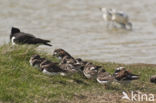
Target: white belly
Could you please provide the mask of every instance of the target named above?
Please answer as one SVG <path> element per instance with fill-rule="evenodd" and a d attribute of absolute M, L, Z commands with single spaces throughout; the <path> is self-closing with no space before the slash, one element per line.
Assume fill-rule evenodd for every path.
<path fill-rule="evenodd" d="M 109 82 L 107 81 L 100 81 L 97 77 L 97 82 L 101 84 L 105 84 Z"/>
<path fill-rule="evenodd" d="M 55 75 L 59 73 L 49 72 L 48 71 L 44 69 L 42 72 L 45 74 L 50 75 Z"/>

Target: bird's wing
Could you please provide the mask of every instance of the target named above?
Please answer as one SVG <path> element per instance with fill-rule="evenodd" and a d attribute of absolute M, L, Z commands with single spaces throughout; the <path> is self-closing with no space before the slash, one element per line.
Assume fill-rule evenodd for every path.
<path fill-rule="evenodd" d="M 22 32 L 19 33 L 22 35 L 32 37 L 36 37 L 34 35 Z"/>
<path fill-rule="evenodd" d="M 24 43 L 28 43 L 32 42 L 32 40 L 36 37 L 30 34 L 20 33 L 17 35 L 16 34 L 15 42 Z"/>
<path fill-rule="evenodd" d="M 99 80 L 112 80 L 113 78 L 109 73 L 105 72 L 103 73 L 101 73 L 97 76 L 101 79 Z"/>

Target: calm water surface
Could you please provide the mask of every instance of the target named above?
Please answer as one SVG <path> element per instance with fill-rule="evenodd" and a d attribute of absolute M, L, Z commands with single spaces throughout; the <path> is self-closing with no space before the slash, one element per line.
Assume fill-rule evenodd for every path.
<path fill-rule="evenodd" d="M 131 63 L 149 63 L 156 64 L 156 12 L 155 14 L 156 6 L 156 0 L 47 0 L 0 0 L 0 44 L 9 43 L 9 36 L 11 27 L 14 26 L 18 27 L 24 32 L 32 33 L 39 37 L 51 40 L 51 41 L 54 46 L 51 48 L 44 46 L 38 47 L 41 49 L 47 50 L 48 53 L 51 54 L 55 48 L 63 48 L 76 57 L 81 57 L 85 59 L 95 60 L 103 62 L 108 62 Z M 101 12 L 99 10 L 100 7 L 113 8 L 127 12 L 133 24 L 133 31 L 113 30 L 107 30 L 105 27 L 104 22 L 101 16 Z"/>

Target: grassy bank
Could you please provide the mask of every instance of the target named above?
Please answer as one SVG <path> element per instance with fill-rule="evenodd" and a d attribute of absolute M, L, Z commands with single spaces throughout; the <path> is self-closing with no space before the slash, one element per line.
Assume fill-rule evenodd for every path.
<path fill-rule="evenodd" d="M 140 75 L 140 79 L 132 82 L 130 83 L 120 83 L 108 85 L 102 85 L 98 84 L 95 80 L 90 80 L 86 79 L 83 75 L 79 74 L 75 74 L 66 76 L 65 77 L 59 76 L 48 76 L 43 74 L 35 69 L 29 65 L 29 58 L 34 54 L 39 54 L 43 57 L 46 57 L 55 62 L 59 61 L 51 55 L 47 55 L 47 54 L 43 52 L 37 51 L 31 46 L 24 45 L 22 46 L 15 46 L 13 47 L 9 45 L 4 45 L 0 47 L 0 102 L 4 102 L 27 103 L 52 103 L 59 102 L 64 103 L 69 102 L 73 103 L 78 102 L 85 102 L 83 103 L 90 102 L 88 103 L 102 102 L 106 101 L 107 102 L 123 102 L 123 100 L 121 100 L 122 92 L 123 91 L 125 91 L 129 93 L 131 90 L 136 91 L 140 91 L 144 93 L 151 93 L 156 94 L 156 91 L 155 84 L 151 84 L 149 81 L 150 76 L 156 74 L 156 65 L 142 64 L 138 64 L 128 65 L 112 63 L 105 63 L 93 62 L 104 67 L 108 72 L 113 73 L 115 68 L 119 67 L 120 66 L 124 66 L 132 72 Z"/>

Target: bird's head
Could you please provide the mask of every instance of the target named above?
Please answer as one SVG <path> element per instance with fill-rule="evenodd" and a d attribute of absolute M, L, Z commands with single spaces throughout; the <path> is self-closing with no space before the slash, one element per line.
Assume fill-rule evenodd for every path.
<path fill-rule="evenodd" d="M 20 32 L 20 29 L 16 28 L 17 27 L 12 27 L 11 30 L 10 39 L 11 41 L 11 39 L 14 35 L 15 34 Z"/>

